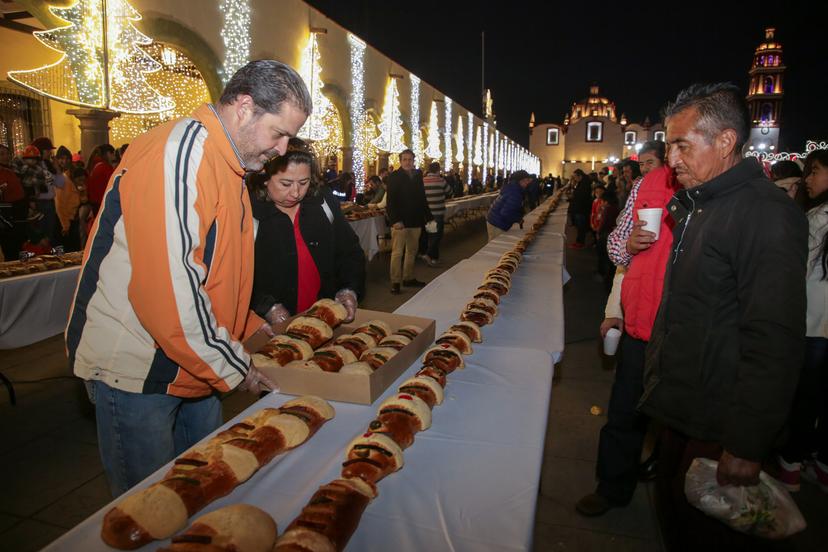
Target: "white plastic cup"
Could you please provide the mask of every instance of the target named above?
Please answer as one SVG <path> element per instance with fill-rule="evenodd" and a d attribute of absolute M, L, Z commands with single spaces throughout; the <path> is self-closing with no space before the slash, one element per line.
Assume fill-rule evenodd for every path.
<path fill-rule="evenodd" d="M 645 222 L 643 229 L 652 232 L 656 234 L 655 239 L 658 240 L 660 234 L 660 230 L 663 208 L 646 208 L 644 209 L 639 209 L 637 212 L 639 220 Z"/>
<path fill-rule="evenodd" d="M 619 329 L 615 328 L 610 328 L 607 332 L 604 338 L 604 354 L 610 356 L 615 355 L 619 344 L 622 333 Z"/>

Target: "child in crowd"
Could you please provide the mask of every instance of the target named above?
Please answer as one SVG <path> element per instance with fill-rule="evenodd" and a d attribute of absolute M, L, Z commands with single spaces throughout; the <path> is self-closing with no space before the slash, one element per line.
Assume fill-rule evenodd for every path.
<path fill-rule="evenodd" d="M 30 228 L 28 238 L 21 248 L 24 251 L 32 253 L 36 255 L 45 255 L 50 253 L 52 248 L 51 244 L 47 236 L 37 228 Z"/>
<path fill-rule="evenodd" d="M 807 213 L 809 225 L 809 251 L 806 281 L 807 304 L 805 361 L 801 371 L 798 386 L 789 421 L 790 429 L 789 440 L 779 456 L 780 479 L 790 491 L 799 491 L 801 473 L 815 480 L 822 490 L 828 492 L 828 308 L 828 202 L 828 150 L 817 150 L 810 153 L 806 160 L 804 175 L 806 191 L 814 206 Z"/>

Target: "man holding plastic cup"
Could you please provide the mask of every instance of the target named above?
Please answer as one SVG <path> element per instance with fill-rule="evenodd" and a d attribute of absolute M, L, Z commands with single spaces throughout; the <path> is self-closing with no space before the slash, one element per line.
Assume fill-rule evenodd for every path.
<path fill-rule="evenodd" d="M 669 253 L 661 302 L 646 353 L 645 386 L 639 410 L 665 424 L 656 486 L 662 531 L 668 550 L 764 550 L 766 542 L 735 532 L 689 505 L 684 494 L 685 475 L 694 458 L 718 460 L 717 477 L 719 485 L 748 486 L 757 485 L 762 461 L 780 437 L 789 413 L 804 352 L 805 316 L 805 281 L 808 229 L 804 214 L 764 176 L 762 167 L 755 158 L 740 159 L 749 131 L 748 114 L 741 89 L 728 83 L 687 87 L 665 110 L 668 159 L 683 187 L 667 205 L 672 226 L 673 244 Z"/>

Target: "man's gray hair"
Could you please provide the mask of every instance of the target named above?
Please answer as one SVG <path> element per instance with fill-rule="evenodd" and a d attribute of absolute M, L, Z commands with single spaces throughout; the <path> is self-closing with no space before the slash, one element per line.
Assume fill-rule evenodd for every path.
<path fill-rule="evenodd" d="M 679 93 L 674 101 L 667 104 L 663 110 L 663 115 L 665 120 L 687 109 L 694 107 L 699 112 L 699 117 L 696 127 L 704 136 L 708 143 L 712 143 L 713 139 L 727 128 L 736 131 L 737 141 L 734 153 L 740 154 L 749 137 L 749 115 L 744 97 L 740 89 L 732 83 L 716 83 L 714 84 L 693 84 Z"/>
<path fill-rule="evenodd" d="M 220 99 L 220 103 L 226 105 L 232 104 L 240 94 L 251 96 L 256 107 L 264 112 L 276 114 L 280 112 L 284 103 L 288 102 L 308 115 L 312 112 L 312 101 L 308 90 L 301 76 L 291 67 L 283 63 L 273 60 L 256 60 L 248 63 L 239 69 L 226 84 Z"/>

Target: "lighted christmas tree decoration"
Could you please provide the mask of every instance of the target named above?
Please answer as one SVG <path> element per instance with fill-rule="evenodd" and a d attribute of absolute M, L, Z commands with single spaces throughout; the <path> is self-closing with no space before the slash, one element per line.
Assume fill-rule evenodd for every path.
<path fill-rule="evenodd" d="M 366 154 L 369 147 L 373 147 L 372 143 L 376 136 L 375 131 L 366 139 L 367 117 L 364 111 L 364 55 L 366 44 L 356 36 L 348 33 L 348 41 L 350 46 L 351 86 L 350 113 L 351 124 L 352 164 L 351 170 L 354 176 L 357 191 L 362 191 L 364 187 Z"/>
<path fill-rule="evenodd" d="M 57 62 L 37 69 L 9 72 L 8 76 L 13 81 L 33 91 L 64 102 L 85 107 L 109 109 L 126 113 L 156 113 L 172 109 L 174 104 L 171 98 L 162 95 L 147 83 L 146 76 L 161 69 L 161 65 L 141 48 L 153 43 L 151 39 L 137 30 L 133 24 L 142 17 L 126 0 L 80 0 L 68 7 L 49 6 L 49 10 L 57 17 L 66 22 L 66 26 L 32 33 L 38 40 L 50 48 L 63 54 Z"/>
<path fill-rule="evenodd" d="M 483 157 L 482 136 L 482 130 L 480 126 L 478 126 L 475 131 L 474 149 L 474 153 L 473 162 L 475 166 L 481 166 L 484 161 Z"/>
<path fill-rule="evenodd" d="M 451 169 L 453 161 L 452 156 L 452 135 L 451 131 L 452 105 L 452 100 L 445 96 L 445 114 L 444 119 L 445 123 L 444 136 L 444 147 L 445 153 L 443 169 L 447 171 Z"/>
<path fill-rule="evenodd" d="M 307 87 L 312 100 L 312 111 L 305 123 L 298 133 L 298 137 L 311 142 L 318 156 L 323 159 L 338 152 L 342 145 L 342 136 L 341 121 L 337 109 L 323 93 L 324 83 L 321 77 L 320 53 L 318 48 L 317 33 L 312 31 L 302 55 L 299 72 Z"/>
<path fill-rule="evenodd" d="M 221 72 L 222 79 L 225 84 L 239 68 L 248 63 L 251 43 L 250 32 L 251 12 L 249 0 L 221 0 L 219 10 L 223 16 L 223 25 L 221 34 L 225 48 L 225 54 L 223 68 Z"/>
<path fill-rule="evenodd" d="M 379 150 L 374 143 L 379 135 L 378 127 L 372 116 L 368 112 L 362 114 L 362 119 L 360 127 L 360 142 L 365 145 L 363 153 L 364 162 L 370 165 L 376 162 L 379 156 Z"/>
<path fill-rule="evenodd" d="M 428 128 L 427 145 L 425 152 L 426 157 L 432 160 L 439 160 L 442 155 L 440 145 L 440 134 L 438 116 L 438 112 L 436 102 L 432 100 L 431 104 Z"/>
<path fill-rule="evenodd" d="M 489 169 L 490 167 L 493 173 L 497 172 L 495 161 L 495 149 L 494 147 L 496 139 L 496 130 L 495 133 L 489 136 L 488 145 L 488 157 L 487 155 Z"/>
<path fill-rule="evenodd" d="M 399 153 L 406 148 L 403 138 L 404 134 L 399 103 L 399 94 L 395 77 L 389 77 L 386 88 L 382 115 L 379 130 L 380 134 L 374 142 L 374 145 L 381 151 L 392 153 Z"/>
<path fill-rule="evenodd" d="M 420 98 L 420 86 L 421 80 L 415 75 L 411 74 L 410 109 L 410 124 L 412 139 L 412 149 L 414 152 L 416 161 L 421 164 L 424 160 L 423 151 L 423 143 L 420 125 L 420 108 L 419 104 Z"/>
<path fill-rule="evenodd" d="M 483 123 L 481 151 L 483 163 L 482 169 L 484 185 L 488 172 L 488 168 L 490 161 L 488 156 L 488 152 L 487 141 L 489 132 L 488 131 L 488 122 Z"/>
<path fill-rule="evenodd" d="M 457 152 L 455 158 L 456 161 L 461 164 L 465 163 L 464 146 L 464 139 L 463 118 L 461 114 L 459 114 L 458 117 L 456 135 L 455 139 L 457 148 Z"/>

